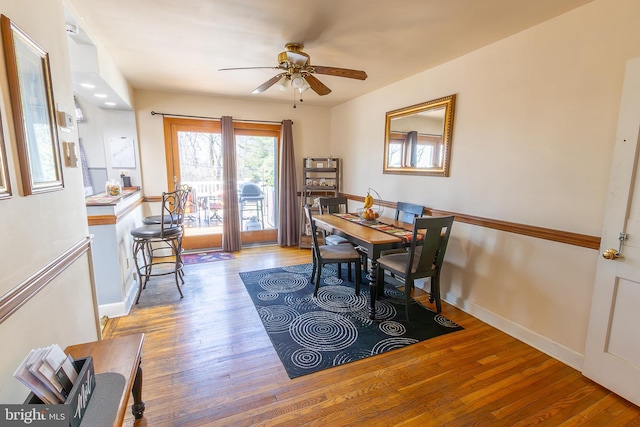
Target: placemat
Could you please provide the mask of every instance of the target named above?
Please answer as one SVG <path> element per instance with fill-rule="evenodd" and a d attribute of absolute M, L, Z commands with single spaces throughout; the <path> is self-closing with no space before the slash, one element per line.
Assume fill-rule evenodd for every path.
<path fill-rule="evenodd" d="M 373 221 L 369 221 L 362 219 L 359 215 L 352 213 L 334 213 L 334 215 L 349 221 L 358 223 L 359 224 L 400 238 L 405 243 L 410 242 L 413 234 L 412 230 L 409 230 L 395 226 L 396 225 L 387 224 L 379 220 Z"/>

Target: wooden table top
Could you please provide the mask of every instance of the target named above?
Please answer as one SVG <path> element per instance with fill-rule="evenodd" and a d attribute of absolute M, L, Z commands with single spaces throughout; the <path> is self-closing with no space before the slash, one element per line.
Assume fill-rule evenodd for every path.
<path fill-rule="evenodd" d="M 125 388 L 119 403 L 118 413 L 114 422 L 114 426 L 119 426 L 122 424 L 127 407 L 128 399 L 132 389 L 141 357 L 143 343 L 144 341 L 144 334 L 140 333 L 131 335 L 109 339 L 68 346 L 64 351 L 75 359 L 89 356 L 93 357 L 94 368 L 95 374 L 107 372 L 115 372 L 124 376 L 125 380 Z"/>
<path fill-rule="evenodd" d="M 340 231 L 344 233 L 358 238 L 373 244 L 381 244 L 402 242 L 402 238 L 372 228 L 362 224 L 344 219 L 332 214 L 323 214 L 319 215 L 313 215 L 313 219 L 315 220 L 318 227 L 323 228 L 332 228 Z M 379 220 L 386 224 L 409 230 L 413 230 L 413 225 L 405 222 L 395 220 L 391 218 L 380 218 Z"/>

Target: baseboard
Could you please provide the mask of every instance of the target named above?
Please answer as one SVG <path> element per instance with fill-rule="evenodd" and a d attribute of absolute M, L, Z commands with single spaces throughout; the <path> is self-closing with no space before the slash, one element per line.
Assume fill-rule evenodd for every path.
<path fill-rule="evenodd" d="M 100 319 L 105 316 L 109 318 L 117 317 L 121 317 L 129 314 L 129 312 L 134 303 L 135 299 L 137 295 L 138 288 L 138 284 L 137 280 L 134 280 L 132 286 L 129 287 L 127 294 L 124 300 L 120 302 L 109 304 L 103 304 L 98 306 L 99 314 Z"/>
<path fill-rule="evenodd" d="M 106 304 L 102 304 L 98 306 L 99 314 L 100 318 L 106 317 L 110 318 L 117 317 L 121 317 L 127 315 L 128 313 L 125 302 L 116 302 L 118 303 Z"/>
<path fill-rule="evenodd" d="M 448 292 L 443 299 L 448 303 L 462 310 L 476 318 L 523 342 L 581 372 L 582 370 L 584 355 L 568 348 L 539 334 L 513 322 L 510 320 L 487 310 L 480 306 L 469 302 Z"/>

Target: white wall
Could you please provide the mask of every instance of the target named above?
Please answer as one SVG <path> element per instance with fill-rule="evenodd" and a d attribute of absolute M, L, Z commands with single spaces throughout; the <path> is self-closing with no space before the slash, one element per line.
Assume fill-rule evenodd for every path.
<path fill-rule="evenodd" d="M 87 158 L 87 164 L 89 168 L 105 168 L 107 179 L 121 181 L 120 175 L 123 171 L 130 176 L 132 186 L 141 186 L 141 171 L 138 147 L 138 141 L 135 117 L 134 111 L 101 109 L 82 96 L 76 95 L 78 102 L 83 110 L 85 121 L 78 124 L 78 134 Z M 114 138 L 123 138 L 123 137 L 134 141 L 135 155 L 135 168 L 128 168 L 112 167 L 110 142 Z M 105 192 L 104 183 L 93 182 L 94 193 Z"/>
<path fill-rule="evenodd" d="M 19 188 L 18 161 L 4 56 L 0 55 L 0 108 L 13 195 L 11 199 L 0 201 L 2 216 L 0 228 L 3 244 L 0 255 L 0 295 L 3 296 L 84 239 L 88 233 L 81 168 L 63 168 L 65 190 L 23 197 Z M 63 348 L 70 344 L 97 339 L 97 335 L 88 257 L 84 254 L 10 317 L 0 324 L 0 342 L 4 343 L 0 362 L 0 403 L 20 403 L 28 393 L 27 389 L 12 376 L 15 369 L 32 348 L 58 343 Z M 62 0 L 0 0 L 0 10 L 42 46 L 49 54 L 55 103 L 61 111 L 72 112 L 74 108 Z M 77 141 L 76 129 L 70 132 L 59 131 L 60 141 Z"/>
<path fill-rule="evenodd" d="M 161 115 L 152 116 L 151 111 L 165 113 L 219 118 L 223 115 L 230 115 L 236 120 L 256 120 L 281 122 L 286 119 L 292 119 L 296 158 L 300 159 L 306 156 L 329 156 L 328 148 L 330 120 L 330 110 L 326 108 L 304 106 L 294 109 L 291 103 L 271 103 L 261 102 L 258 98 L 251 102 L 226 98 L 137 90 L 135 94 L 136 114 L 140 144 L 144 192 L 146 196 L 160 196 L 168 187 L 165 156 L 163 120 Z M 298 174 L 301 176 L 301 159 Z"/>
<path fill-rule="evenodd" d="M 416 202 L 438 209 L 571 232 L 599 236 L 601 232 L 625 61 L 640 54 L 640 2 L 633 0 L 599 0 L 482 49 L 332 109 L 331 152 L 344 159 L 344 192 L 363 195 L 369 186 L 377 190 L 384 199 Z M 581 363 L 592 292 L 597 251 L 467 225 L 455 222 L 442 284 L 448 300 L 577 366 Z M 457 97 L 450 178 L 382 175 L 385 112 L 456 93 Z"/>

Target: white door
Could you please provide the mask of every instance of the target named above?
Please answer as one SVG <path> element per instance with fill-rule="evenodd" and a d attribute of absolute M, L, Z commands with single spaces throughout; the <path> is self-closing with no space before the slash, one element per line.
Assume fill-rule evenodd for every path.
<path fill-rule="evenodd" d="M 601 253 L 610 248 L 618 250 L 620 246 L 620 233 L 627 233 L 619 257 L 611 259 L 599 258 L 596 274 L 584 359 L 583 374 L 637 405 L 640 405 L 640 309 L 640 176 L 638 172 L 638 148 L 640 141 L 640 58 L 635 58 L 627 63 L 619 116 L 601 247 Z"/>

